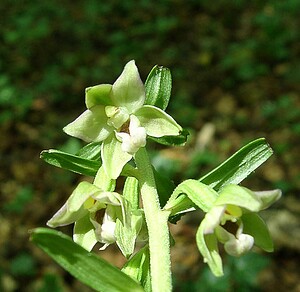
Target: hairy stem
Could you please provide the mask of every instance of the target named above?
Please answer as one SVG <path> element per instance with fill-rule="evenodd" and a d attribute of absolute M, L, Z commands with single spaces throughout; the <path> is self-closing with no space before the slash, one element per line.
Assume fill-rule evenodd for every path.
<path fill-rule="evenodd" d="M 161 210 L 159 200 L 152 168 L 147 152 L 145 148 L 141 148 L 135 155 L 135 160 L 139 173 L 139 181 L 144 210 L 148 229 L 149 237 L 150 261 L 151 287 L 153 292 L 170 292 L 172 289 L 171 274 L 170 245 L 168 219 L 170 212 Z"/>

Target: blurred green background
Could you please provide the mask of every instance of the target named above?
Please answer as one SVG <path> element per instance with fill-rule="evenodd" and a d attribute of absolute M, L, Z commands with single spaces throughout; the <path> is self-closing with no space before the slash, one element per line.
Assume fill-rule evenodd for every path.
<path fill-rule="evenodd" d="M 300 138 L 300 36 L 300 0 L 273 0 L 259 1 L 233 0 L 149 1 L 43 0 L 2 0 L 0 4 L 0 166 L 0 291 L 90 291 L 66 273 L 29 241 L 29 230 L 44 224 L 67 198 L 77 182 L 83 178 L 45 164 L 38 158 L 42 149 L 57 148 L 74 153 L 84 144 L 67 136 L 60 130 L 84 110 L 84 88 L 101 83 L 113 83 L 127 61 L 135 59 L 143 80 L 155 64 L 170 67 L 173 78 L 172 99 L 167 111 L 191 133 L 186 148 L 171 149 L 152 146 L 154 165 L 178 183 L 188 177 L 198 178 L 248 142 L 259 137 L 266 137 L 275 152 L 272 158 L 242 184 L 255 190 L 282 188 L 285 197 L 270 210 L 263 214 L 268 222 L 275 242 L 276 250 L 274 254 L 252 253 L 238 260 L 224 256 L 226 276 L 216 280 L 204 266 L 194 242 L 195 229 L 200 220 L 200 214 L 185 217 L 180 224 L 171 227 L 177 244 L 172 251 L 175 291 L 278 291 L 299 291 L 300 251 L 299 152 Z M 118 265 L 124 261 L 114 248 L 110 247 L 107 252 L 101 254 Z M 64 232 L 71 234 L 71 228 L 63 228 Z"/>

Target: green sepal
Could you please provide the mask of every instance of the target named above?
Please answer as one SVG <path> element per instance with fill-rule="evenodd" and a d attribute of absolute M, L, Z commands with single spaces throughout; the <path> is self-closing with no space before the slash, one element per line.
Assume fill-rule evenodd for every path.
<path fill-rule="evenodd" d="M 188 138 L 189 133 L 188 130 L 184 129 L 183 128 L 179 135 L 175 136 L 165 136 L 158 138 L 149 136 L 148 138 L 160 144 L 167 146 L 183 146 L 185 145 Z"/>
<path fill-rule="evenodd" d="M 91 108 L 85 111 L 78 117 L 72 122 L 63 128 L 64 132 L 69 135 L 83 140 L 87 142 L 100 142 L 106 139 L 114 129 L 107 124 L 108 118 L 105 113 L 105 107 L 101 105 L 96 105 Z"/>
<path fill-rule="evenodd" d="M 125 292 L 130 291 L 141 292 L 145 290 L 133 279 L 118 269 L 99 257 L 92 253 L 88 252 L 83 248 L 77 244 L 73 242 L 71 238 L 58 231 L 52 230 L 45 228 L 36 228 L 31 233 L 31 240 L 45 252 L 54 260 L 72 275 L 80 281 L 96 291 L 108 291 Z"/>
<path fill-rule="evenodd" d="M 83 217 L 88 212 L 83 206 L 86 200 L 90 197 L 95 196 L 100 193 L 101 195 L 101 189 L 90 183 L 85 181 L 79 183 L 70 196 L 65 204 L 61 208 L 60 210 L 56 212 L 52 218 L 46 224 L 51 227 L 64 226 L 72 223 Z"/>
<path fill-rule="evenodd" d="M 171 116 L 162 110 L 156 107 L 149 105 L 145 105 L 133 113 L 140 121 L 140 125 L 146 129 L 147 135 L 154 137 L 162 137 L 167 135 L 176 136 L 180 135 L 182 128 Z"/>
<path fill-rule="evenodd" d="M 85 99 L 86 107 L 89 109 L 96 105 L 112 105 L 112 101 L 110 97 L 112 86 L 111 84 L 102 84 L 90 87 L 89 87 L 85 89 Z"/>
<path fill-rule="evenodd" d="M 220 190 L 219 196 L 215 202 L 215 205 L 221 206 L 228 205 L 228 204 L 238 206 L 246 209 L 252 212 L 259 212 L 262 208 L 263 207 L 262 202 L 255 194 L 255 193 L 248 189 L 244 187 L 237 185 L 230 184 L 223 187 L 221 191 Z"/>
<path fill-rule="evenodd" d="M 241 219 L 244 225 L 243 232 L 250 235 L 254 237 L 254 239 L 255 245 L 259 247 L 268 252 L 272 252 L 274 250 L 273 243 L 272 239 L 267 226 L 260 216 L 254 213 L 249 213 L 247 214 L 243 214 Z"/>
<path fill-rule="evenodd" d="M 196 236 L 196 242 L 199 250 L 203 256 L 204 258 L 204 262 L 206 262 L 209 266 L 213 274 L 218 277 L 223 276 L 223 269 L 221 256 L 220 256 L 218 248 L 218 242 L 216 237 L 215 234 L 210 234 L 204 235 L 204 229 L 205 225 L 203 223 L 205 219 L 204 219 L 200 225 L 197 231 Z"/>
<path fill-rule="evenodd" d="M 125 66 L 121 74 L 118 78 L 114 83 L 112 87 L 111 97 L 114 106 L 126 108 L 127 112 L 130 113 L 143 106 L 145 99 L 145 90 L 144 85 L 141 79 L 137 68 L 134 60 L 130 60 Z"/>
<path fill-rule="evenodd" d="M 150 271 L 150 256 L 148 244 L 142 248 L 132 257 L 128 260 L 124 266 L 123 265 L 122 271 L 132 278 L 138 281 L 143 287 L 145 292 L 151 292 Z"/>
<path fill-rule="evenodd" d="M 145 83 L 146 96 L 145 103 L 147 105 L 152 105 L 161 108 L 163 111 L 167 108 L 169 101 L 171 95 L 172 81 L 171 73 L 169 69 L 165 67 L 157 65 L 153 67 L 148 76 Z"/>
<path fill-rule="evenodd" d="M 70 171 L 88 176 L 95 176 L 98 170 L 101 165 L 101 161 L 99 159 L 98 161 L 86 159 L 79 156 L 70 154 L 65 152 L 53 149 L 48 150 L 41 151 L 40 158 L 46 162 L 50 164 Z"/>
<path fill-rule="evenodd" d="M 90 215 L 88 212 L 86 215 L 75 222 L 73 233 L 73 238 L 74 242 L 78 244 L 88 251 L 91 251 L 97 242 L 96 236 L 94 231 L 94 227 L 90 220 Z"/>

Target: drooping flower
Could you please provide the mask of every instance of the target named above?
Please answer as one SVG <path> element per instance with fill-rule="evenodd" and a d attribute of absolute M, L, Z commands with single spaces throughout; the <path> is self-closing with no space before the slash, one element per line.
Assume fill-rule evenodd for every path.
<path fill-rule="evenodd" d="M 90 251 L 98 241 L 104 245 L 99 249 L 103 250 L 109 245 L 116 242 L 125 256 L 130 256 L 134 248 L 134 244 L 143 224 L 143 213 L 139 210 L 131 210 L 130 205 L 123 196 L 115 192 L 102 190 L 97 186 L 88 182 L 81 182 L 73 192 L 67 201 L 61 208 L 47 223 L 48 226 L 53 227 L 63 226 L 75 223 L 73 235 L 73 240 L 87 250 Z M 124 247 L 124 236 L 127 236 L 127 241 Z"/>
<path fill-rule="evenodd" d="M 101 156 L 104 168 L 108 176 L 115 179 L 119 176 L 124 166 L 140 148 L 146 146 L 146 135 L 158 138 L 165 136 L 175 136 L 179 135 L 182 129 L 172 117 L 159 108 L 151 105 L 145 105 L 145 89 L 140 77 L 134 61 L 131 61 L 126 64 L 122 73 L 113 85 L 107 84 L 103 84 L 87 88 L 85 100 L 87 110 L 80 115 L 77 119 L 65 127 L 64 130 L 67 134 L 81 139 L 87 142 L 102 142 Z"/>
<path fill-rule="evenodd" d="M 199 250 L 212 271 L 217 276 L 223 276 L 222 260 L 219 253 L 218 242 L 224 244 L 224 248 L 227 253 L 233 256 L 240 256 L 248 252 L 255 245 L 268 252 L 273 251 L 273 244 L 269 233 L 267 227 L 262 219 L 256 213 L 268 207 L 280 198 L 281 194 L 281 190 L 276 190 L 260 192 L 254 192 L 246 188 L 236 185 L 227 185 L 221 191 L 219 195 L 201 223 L 198 229 L 196 237 Z"/>
<path fill-rule="evenodd" d="M 93 184 L 86 182 L 81 182 L 73 192 L 66 202 L 47 223 L 48 226 L 53 227 L 63 226 L 75 223 L 73 238 L 75 242 L 81 245 L 88 250 L 91 250 L 96 243 L 99 242 L 104 244 L 103 248 L 116 241 L 114 234 L 117 217 L 124 221 L 125 214 L 124 205 L 122 196 L 115 192 L 111 192 L 103 191 Z"/>

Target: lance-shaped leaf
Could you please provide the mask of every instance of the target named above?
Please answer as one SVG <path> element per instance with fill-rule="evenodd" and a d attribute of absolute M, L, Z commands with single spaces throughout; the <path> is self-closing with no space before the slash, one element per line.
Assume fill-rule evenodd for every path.
<path fill-rule="evenodd" d="M 132 212 L 130 212 L 129 208 L 127 208 L 127 212 L 131 214 L 127 214 L 126 218 L 127 222 L 121 222 L 118 218 L 116 222 L 115 235 L 117 240 L 116 241 L 118 246 L 122 252 L 125 257 L 128 258 L 131 256 L 134 251 L 134 250 L 136 239 L 142 227 L 144 218 L 143 213 L 141 210 L 132 210 Z"/>
<path fill-rule="evenodd" d="M 93 142 L 86 145 L 78 151 L 76 155 L 81 157 L 82 158 L 90 160 L 100 160 L 101 158 L 100 151 L 101 153 L 101 143 L 97 142 Z"/>
<path fill-rule="evenodd" d="M 264 138 L 260 138 L 249 143 L 243 147 L 224 162 L 219 166 L 204 176 L 199 179 L 202 182 L 209 185 L 217 190 L 228 184 L 238 184 L 263 163 L 271 156 L 273 152 L 271 148 Z"/>
<path fill-rule="evenodd" d="M 150 72 L 145 83 L 146 95 L 145 105 L 152 105 L 161 108 L 163 111 L 167 108 L 169 101 L 171 93 L 172 83 L 171 73 L 168 68 L 156 65 Z"/>
<path fill-rule="evenodd" d="M 100 160 L 96 161 L 83 158 L 76 155 L 69 154 L 62 151 L 52 149 L 48 150 L 41 151 L 40 158 L 46 162 L 57 167 L 69 170 L 73 172 L 89 176 L 95 176 L 101 164 Z"/>
<path fill-rule="evenodd" d="M 66 270 L 76 278 L 96 291 L 111 291 L 122 292 L 133 291 L 140 292 L 145 291 L 138 283 L 121 271 L 104 260 L 96 256 L 95 254 L 88 252 L 80 246 L 73 242 L 71 238 L 58 231 L 52 230 L 45 228 L 37 228 L 31 232 L 31 240 L 51 257 Z"/>

